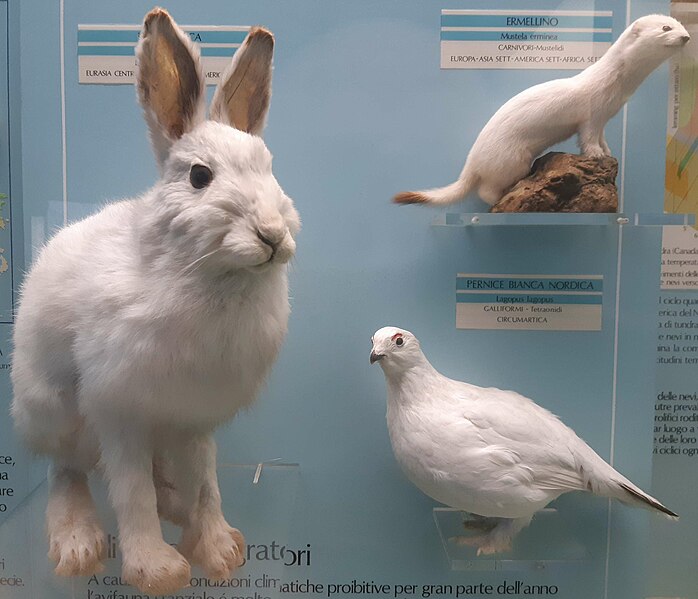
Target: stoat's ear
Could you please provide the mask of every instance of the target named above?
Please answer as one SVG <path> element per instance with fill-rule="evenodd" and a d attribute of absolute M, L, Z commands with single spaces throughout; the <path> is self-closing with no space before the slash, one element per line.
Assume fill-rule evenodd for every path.
<path fill-rule="evenodd" d="M 149 128 L 151 140 L 156 157 L 161 165 L 166 158 L 172 143 L 188 132 L 205 119 L 204 78 L 198 49 L 164 9 L 156 7 L 145 16 L 136 54 L 138 67 L 137 84 L 139 99 L 145 113 L 145 118 Z"/>
<path fill-rule="evenodd" d="M 635 36 L 639 36 L 642 31 L 643 27 L 641 23 L 639 21 L 635 21 L 637 22 L 634 22 L 631 28 L 631 33 Z"/>
<path fill-rule="evenodd" d="M 253 27 L 242 45 L 235 53 L 231 63 L 222 75 L 221 80 L 215 92 L 210 109 L 210 118 L 254 135 L 261 135 L 265 125 L 271 96 L 272 63 L 274 43 L 274 38 L 271 32 L 261 27 Z"/>

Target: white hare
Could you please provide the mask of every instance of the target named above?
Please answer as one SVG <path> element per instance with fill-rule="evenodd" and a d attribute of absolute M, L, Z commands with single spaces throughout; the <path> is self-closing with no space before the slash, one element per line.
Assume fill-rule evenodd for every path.
<path fill-rule="evenodd" d="M 261 138 L 271 95 L 272 33 L 254 27 L 222 77 L 206 119 L 204 79 L 198 51 L 165 10 L 155 8 L 145 18 L 137 53 L 139 65 L 138 90 L 162 176 L 151 190 L 137 198 L 109 205 L 98 213 L 61 230 L 43 250 L 24 283 L 16 325 L 12 377 L 14 392 L 12 411 L 17 429 L 34 451 L 51 456 L 47 518 L 50 555 L 61 575 L 89 575 L 100 570 L 104 540 L 87 483 L 87 473 L 99 463 L 108 483 L 110 500 L 117 515 L 125 580 L 150 594 L 167 594 L 189 583 L 190 561 L 201 565 L 209 577 L 226 577 L 243 559 L 244 537 L 224 520 L 217 481 L 213 430 L 255 399 L 286 335 L 289 312 L 287 264 L 295 252 L 294 237 L 300 228 L 299 215 L 271 173 L 272 158 Z M 177 550 L 163 541 L 158 513 L 184 527 Z"/>

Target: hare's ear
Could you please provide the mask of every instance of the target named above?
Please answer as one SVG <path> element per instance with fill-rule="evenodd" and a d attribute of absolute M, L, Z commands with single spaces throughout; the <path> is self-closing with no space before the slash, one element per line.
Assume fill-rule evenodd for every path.
<path fill-rule="evenodd" d="M 136 53 L 138 66 L 137 83 L 139 99 L 144 110 L 154 151 L 161 166 L 167 156 L 172 143 L 205 119 L 204 79 L 198 50 L 188 37 L 176 24 L 165 9 L 155 7 L 145 17 Z"/>
<path fill-rule="evenodd" d="M 231 63 L 224 72 L 214 95 L 210 110 L 210 118 L 254 135 L 260 135 L 264 128 L 271 97 L 272 62 L 274 43 L 274 38 L 271 32 L 261 27 L 253 27 L 242 45 L 236 52 Z"/>

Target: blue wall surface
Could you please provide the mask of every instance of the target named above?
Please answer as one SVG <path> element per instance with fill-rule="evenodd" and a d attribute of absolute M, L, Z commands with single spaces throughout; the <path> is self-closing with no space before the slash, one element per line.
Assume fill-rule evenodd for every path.
<path fill-rule="evenodd" d="M 489 2 L 359 1 L 355 2 L 243 0 L 168 1 L 166 7 L 180 24 L 264 25 L 276 34 L 274 93 L 265 139 L 274 156 L 274 173 L 302 216 L 303 228 L 290 272 L 292 305 L 289 336 L 259 403 L 218 432 L 219 462 L 236 472 L 222 482 L 226 513 L 252 543 L 312 548 L 310 566 L 283 566 L 258 560 L 240 571 L 240 576 L 269 572 L 286 581 L 310 579 L 324 584 L 362 580 L 393 584 L 501 584 L 504 580 L 559 587 L 558 597 L 632 599 L 645 596 L 658 574 L 650 565 L 651 515 L 614 504 L 581 494 L 564 497 L 555 504 L 572 540 L 586 547 L 586 558 L 570 563 L 548 554 L 538 570 L 524 560 L 498 563 L 499 571 L 454 571 L 449 566 L 432 515 L 433 502 L 407 482 L 392 456 L 385 423 L 385 384 L 379 368 L 369 366 L 370 336 L 389 323 L 415 331 L 432 363 L 446 375 L 477 384 L 518 390 L 557 414 L 604 457 L 635 482 L 651 492 L 656 306 L 659 280 L 661 229 L 608 226 L 451 228 L 431 226 L 436 210 L 393 206 L 389 200 L 396 191 L 444 184 L 454 179 L 482 125 L 504 101 L 528 86 L 573 72 L 540 70 L 441 70 L 438 63 L 441 8 L 489 8 Z M 138 0 L 10 3 L 10 17 L 17 20 L 15 95 L 21 99 L 21 136 L 12 147 L 22 166 L 15 179 L 21 188 L 21 217 L 13 222 L 22 234 L 26 264 L 56 228 L 98 210 L 107 200 L 137 195 L 155 182 L 157 174 L 133 86 L 78 85 L 77 26 L 88 23 L 139 23 L 152 3 Z M 597 332 L 492 331 L 456 330 L 454 322 L 454 281 L 457 273 L 603 274 L 603 328 Z M 626 212 L 662 212 L 668 69 L 665 65 L 649 77 L 629 103 L 625 128 L 623 111 L 607 125 L 606 136 L 615 156 L 625 152 L 624 175 L 620 182 Z M 35 466 L 22 456 L 13 509 L 29 521 L 0 515 L 0 555 L 8 570 L 34 585 L 0 590 L 0 597 L 90 597 L 88 581 L 63 584 L 50 577 L 40 530 L 44 497 L 41 487 L 22 503 L 38 481 Z M 668 11 L 667 3 L 612 0 L 527 3 L 501 0 L 496 8 L 613 10 L 613 38 L 637 15 Z M 255 495 L 236 466 L 277 459 L 300 466 L 269 468 L 264 496 Z M 0 416 L 0 453 L 22 455 L 6 418 Z M 547 539 L 534 523 L 528 532 L 532 545 L 545 549 Z M 0 370 L 0 405 L 9 404 L 9 383 Z M 251 515 L 254 502 L 267 506 L 277 516 Z M 9 325 L 0 325 L 0 349 L 9 348 Z M 473 199 L 454 211 L 483 211 L 484 205 Z M 695 512 L 681 525 L 697 530 Z M 29 533 L 38 539 L 30 552 L 24 540 Z M 560 147 L 575 152 L 574 139 Z M 697 550 L 686 547 L 693 562 Z"/>

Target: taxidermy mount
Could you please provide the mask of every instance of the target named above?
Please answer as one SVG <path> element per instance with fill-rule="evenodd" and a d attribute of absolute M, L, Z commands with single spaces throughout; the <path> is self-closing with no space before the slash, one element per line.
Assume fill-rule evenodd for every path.
<path fill-rule="evenodd" d="M 479 555 L 509 551 L 516 534 L 530 523 L 535 513 L 565 492 L 580 491 L 616 499 L 626 504 L 651 510 L 675 520 L 677 515 L 614 469 L 557 417 L 528 398 L 513 391 L 481 387 L 445 377 L 434 368 L 423 353 L 418 340 L 411 332 L 394 327 L 384 327 L 373 334 L 370 363 L 379 363 L 385 375 L 387 387 L 387 421 L 391 443 L 396 459 L 411 482 L 427 495 L 446 505 L 478 516 L 474 526 L 480 534 L 458 538 L 459 542 L 476 546 Z"/>
<path fill-rule="evenodd" d="M 49 552 L 57 574 L 87 576 L 101 570 L 104 539 L 86 475 L 98 465 L 108 484 L 110 501 L 117 517 L 124 580 L 150 595 L 168 594 L 190 583 L 190 562 L 201 566 L 209 578 L 227 577 L 243 560 L 244 536 L 224 520 L 217 480 L 214 429 L 254 402 L 285 338 L 289 313 L 287 263 L 293 257 L 301 220 L 272 173 L 272 158 L 261 137 L 270 101 L 274 37 L 265 28 L 253 27 L 221 77 L 206 118 L 204 78 L 199 51 L 164 9 L 156 8 L 146 15 L 136 53 L 138 64 L 137 89 L 162 177 L 153 188 L 137 198 L 113 203 L 92 216 L 61 229 L 43 249 L 23 284 L 14 334 L 12 413 L 16 428 L 32 450 L 50 457 L 47 521 Z M 159 516 L 182 526 L 181 540 L 176 549 L 163 540 Z"/>
<path fill-rule="evenodd" d="M 450 185 L 440 188 L 399 193 L 393 199 L 395 203 L 444 205 L 462 201 L 469 192 L 474 191 L 488 204 L 495 205 L 512 186 L 528 174 L 532 163 L 544 150 L 577 134 L 581 151 L 584 156 L 600 158 L 612 154 L 604 138 L 604 126 L 619 111 L 647 76 L 688 42 L 691 36 L 676 19 L 662 15 L 648 15 L 635 20 L 598 61 L 573 77 L 548 81 L 525 90 L 507 101 L 491 118 L 475 140 L 459 179 Z"/>

